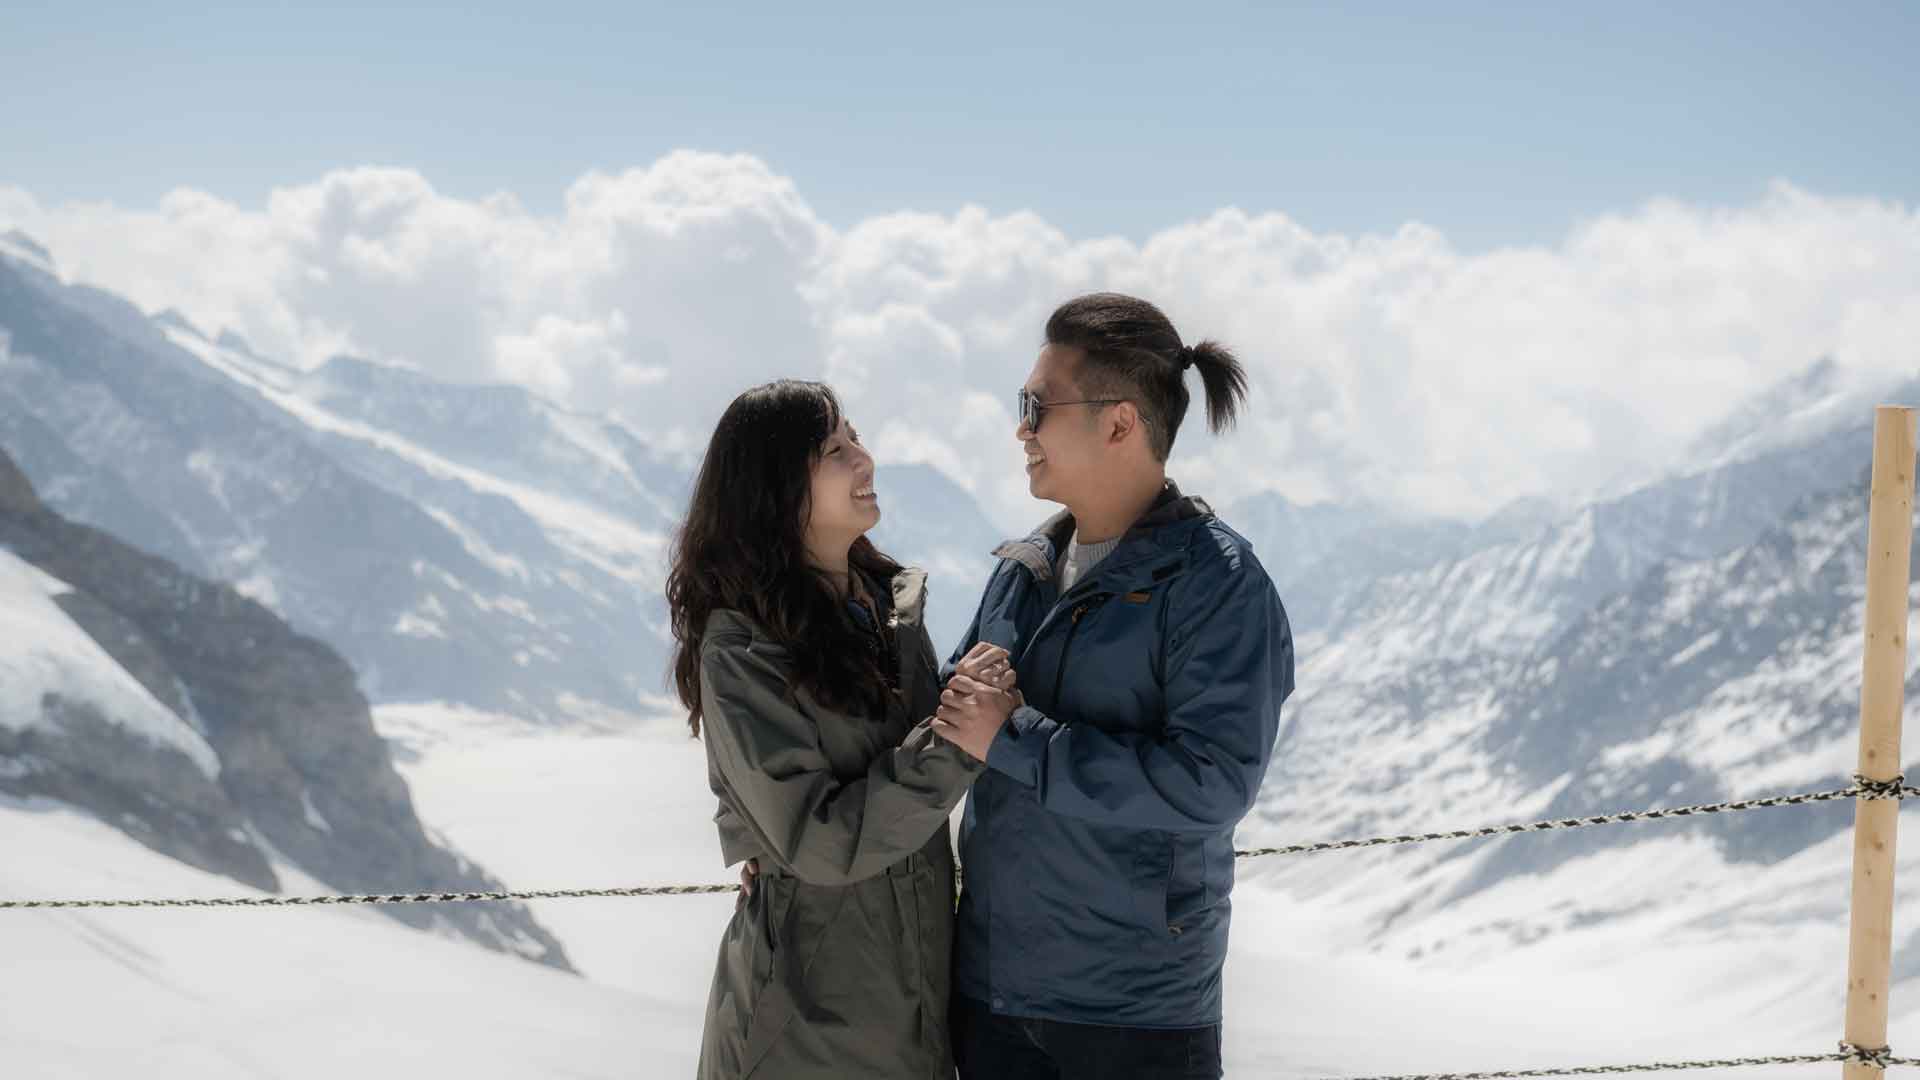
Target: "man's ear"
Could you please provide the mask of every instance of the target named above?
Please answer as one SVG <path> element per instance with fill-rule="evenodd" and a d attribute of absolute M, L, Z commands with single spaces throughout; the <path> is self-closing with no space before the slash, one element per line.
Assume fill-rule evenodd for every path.
<path fill-rule="evenodd" d="M 1136 406 L 1131 401 L 1121 401 L 1115 405 L 1110 415 L 1109 428 L 1109 441 L 1113 443 L 1121 442 L 1140 427 L 1142 419 Z"/>

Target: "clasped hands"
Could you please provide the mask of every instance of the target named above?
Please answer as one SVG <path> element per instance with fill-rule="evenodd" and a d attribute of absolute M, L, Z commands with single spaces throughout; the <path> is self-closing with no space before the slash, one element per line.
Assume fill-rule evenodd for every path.
<path fill-rule="evenodd" d="M 1025 703 L 1007 650 L 981 641 L 956 664 L 955 673 L 941 694 L 941 701 L 931 722 L 936 732 L 974 758 L 984 762 L 993 741 L 1015 707 Z M 744 903 L 754 890 L 759 870 L 757 859 L 749 859 L 741 866 L 739 903 Z"/>
<path fill-rule="evenodd" d="M 1024 703 L 1009 653 L 1005 649 L 987 642 L 979 642 L 956 664 L 955 672 L 941 695 L 940 705 L 931 721 L 936 732 L 974 758 L 984 762 L 993 741 L 1013 710 Z"/>

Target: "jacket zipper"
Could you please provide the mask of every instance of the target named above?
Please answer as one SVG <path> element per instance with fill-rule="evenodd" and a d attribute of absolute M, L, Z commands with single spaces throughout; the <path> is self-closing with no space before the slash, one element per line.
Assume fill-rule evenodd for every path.
<path fill-rule="evenodd" d="M 1072 642 L 1083 617 L 1103 604 L 1111 594 L 1100 594 L 1081 601 L 1072 609 L 1068 633 L 1056 666 L 1056 675 L 1050 700 L 1057 706 L 1064 677 L 1065 666 Z"/>
<path fill-rule="evenodd" d="M 1179 840 L 1176 836 L 1171 842 L 1168 863 L 1168 870 L 1165 884 L 1162 891 L 1162 912 L 1164 916 L 1170 903 L 1170 893 L 1177 862 Z M 1171 935 L 1177 937 L 1184 933 L 1184 925 L 1169 922 L 1167 929 Z"/>

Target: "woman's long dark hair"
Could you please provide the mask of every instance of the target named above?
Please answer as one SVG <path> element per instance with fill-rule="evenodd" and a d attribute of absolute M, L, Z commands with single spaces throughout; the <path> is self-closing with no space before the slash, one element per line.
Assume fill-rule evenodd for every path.
<path fill-rule="evenodd" d="M 829 387 L 817 382 L 782 380 L 747 390 L 733 401 L 717 424 L 695 482 L 688 511 L 674 541 L 666 591 L 675 650 L 672 677 L 696 737 L 704 715 L 700 683 L 701 647 L 708 615 L 717 609 L 737 610 L 793 656 L 796 684 L 832 708 L 878 708 L 886 695 L 884 676 L 829 576 L 807 562 L 804 537 L 811 487 L 811 470 L 841 418 L 839 402 Z M 901 569 L 863 536 L 849 550 L 850 567 L 884 583 Z"/>

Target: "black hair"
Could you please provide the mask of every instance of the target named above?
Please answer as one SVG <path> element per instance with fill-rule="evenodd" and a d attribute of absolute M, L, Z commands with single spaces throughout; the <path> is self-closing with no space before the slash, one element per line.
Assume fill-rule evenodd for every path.
<path fill-rule="evenodd" d="M 1188 367 L 1198 368 L 1205 393 L 1209 428 L 1217 433 L 1233 425 L 1247 393 L 1246 371 L 1230 350 L 1211 339 L 1187 347 L 1164 312 L 1148 301 L 1117 293 L 1095 293 L 1069 300 L 1054 311 L 1045 327 L 1046 344 L 1079 348 L 1084 353 L 1075 378 L 1085 397 L 1125 399 L 1134 402 L 1147 419 L 1149 445 L 1157 461 L 1166 461 L 1191 401 L 1183 378 Z"/>
<path fill-rule="evenodd" d="M 831 578 L 807 562 L 804 536 L 811 489 L 811 470 L 841 418 L 839 402 L 829 387 L 818 382 L 783 380 L 746 390 L 731 403 L 715 429 L 693 487 L 689 509 L 674 541 L 666 592 L 675 650 L 672 679 L 696 736 L 701 724 L 700 652 L 708 615 L 721 607 L 743 613 L 793 656 L 796 684 L 830 707 L 878 708 L 885 703 L 886 685 L 879 663 L 863 643 Z M 862 535 L 848 552 L 850 569 L 887 583 L 902 569 Z"/>

